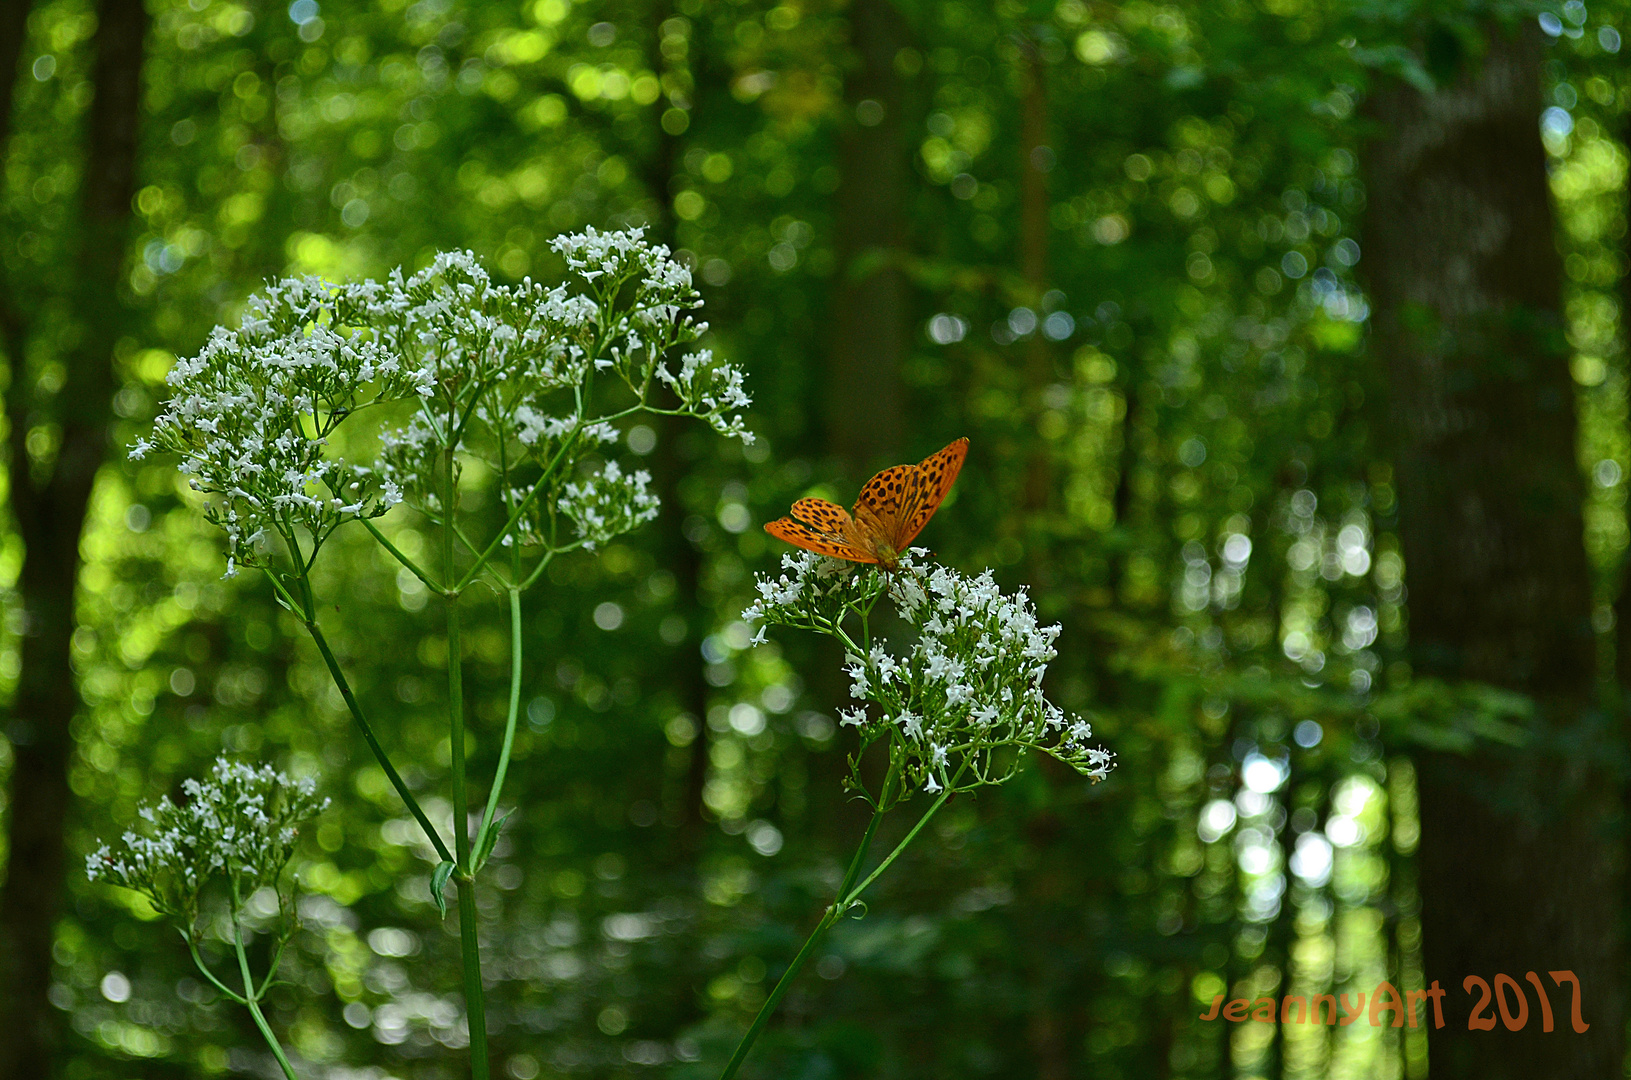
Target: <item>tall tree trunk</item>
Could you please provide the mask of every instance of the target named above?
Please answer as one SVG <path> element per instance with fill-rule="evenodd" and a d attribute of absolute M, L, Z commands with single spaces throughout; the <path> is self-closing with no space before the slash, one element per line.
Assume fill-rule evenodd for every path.
<path fill-rule="evenodd" d="M 1019 259 L 1021 276 L 1032 292 L 1031 303 L 1039 303 L 1048 286 L 1050 210 L 1046 176 L 1052 167 L 1053 157 L 1048 135 L 1047 61 L 1043 55 L 1042 43 L 1033 36 L 1023 35 L 1018 39 L 1023 87 L 1020 103 L 1020 142 L 1021 158 Z"/>
<path fill-rule="evenodd" d="M 1463 57 L 1457 78 L 1430 93 L 1393 83 L 1377 93 L 1368 107 L 1386 131 L 1367 153 L 1366 263 L 1372 287 L 1375 355 L 1389 363 L 1402 542 L 1410 583 L 1410 653 L 1419 675 L 1500 685 L 1534 697 L 1539 709 L 1529 745 L 1515 752 L 1481 748 L 1466 756 L 1427 752 L 1419 760 L 1421 886 L 1426 976 L 1447 990 L 1446 1026 L 1430 1034 L 1430 1070 L 1435 1080 L 1606 1077 L 1621 1071 L 1624 1041 L 1619 966 L 1619 854 L 1609 835 L 1616 799 L 1583 719 L 1594 685 L 1589 574 L 1583 539 L 1574 400 L 1561 324 L 1561 273 L 1538 124 L 1542 54 L 1537 33 L 1490 29 L 1484 55 Z M 1504 973 L 1524 984 L 1530 970 L 1547 984 L 1564 1034 L 1543 1035 L 1534 1019 L 1521 1034 L 1466 1029 L 1471 1002 L 1462 979 Z M 1585 1035 L 1568 1032 L 1569 991 L 1553 987 L 1548 971 L 1573 970 L 1584 990 Z M 1433 51 L 1453 48 L 1456 39 L 1442 31 Z"/>
<path fill-rule="evenodd" d="M 82 187 L 74 302 L 81 333 L 65 359 L 69 375 L 63 391 L 48 398 L 32 392 L 21 353 L 10 351 L 12 382 L 6 405 L 11 426 L 9 472 L 12 516 L 27 548 L 19 583 L 24 613 L 21 665 L 9 732 L 14 745 L 10 806 L 8 875 L 0 900 L 0 1048 L 0 1079 L 37 1080 L 51 1076 L 57 1019 L 48 998 L 52 977 L 53 928 L 61 906 L 65 870 L 64 825 L 69 805 L 70 722 L 80 704 L 70 660 L 82 525 L 95 476 L 105 457 L 113 386 L 113 348 L 124 322 L 118 297 L 128 242 L 137 147 L 141 71 L 148 16 L 141 0 L 100 0 L 94 43 L 94 93 L 87 119 L 87 155 Z M 27 446 L 29 430 L 49 423 L 60 432 L 55 461 L 35 460 Z"/>
<path fill-rule="evenodd" d="M 1616 636 L 1615 662 L 1617 681 L 1620 688 L 1627 735 L 1631 737 L 1631 548 L 1622 556 L 1621 575 L 1613 607 Z M 1631 272 L 1620 277 L 1619 310 L 1619 329 L 1623 354 L 1631 358 Z M 1631 153 L 1631 120 L 1620 131 L 1621 152 Z M 1631 257 L 1631 230 L 1622 240 L 1622 256 Z M 1621 208 L 1631 221 L 1631 197 L 1627 197 Z M 1631 811 L 1631 786 L 1627 786 L 1627 808 Z M 1626 506 L 1628 525 L 1631 525 L 1631 499 Z M 1625 195 L 1631 196 L 1631 189 Z"/>
<path fill-rule="evenodd" d="M 852 0 L 848 16 L 852 66 L 846 79 L 845 99 L 849 112 L 839 144 L 840 183 L 836 194 L 837 275 L 826 408 L 828 446 L 857 475 L 902 451 L 904 442 L 901 373 L 910 343 L 909 283 L 899 258 L 906 248 L 910 185 L 905 87 L 895 67 L 896 54 L 910 43 L 909 27 L 889 0 Z"/>
<path fill-rule="evenodd" d="M 710 690 L 706 682 L 700 648 L 706 629 L 707 613 L 699 597 L 703 555 L 684 532 L 686 513 L 680 487 L 695 461 L 681 451 L 690 427 L 679 417 L 666 417 L 659 426 L 662 451 L 654 463 L 660 503 L 661 563 L 675 578 L 674 614 L 684 620 L 685 636 L 676 644 L 670 678 L 680 709 L 694 717 L 699 731 L 691 744 L 679 821 L 683 853 L 694 859 L 706 832 L 704 796 L 712 743 L 706 719 Z M 655 205 L 654 238 L 674 249 L 679 248 L 672 202 L 682 139 L 659 125 L 645 178 Z M 664 26 L 674 13 L 669 3 L 654 3 L 651 14 L 652 46 L 647 59 L 653 70 L 663 73 L 665 84 L 683 86 L 693 119 L 697 112 L 706 58 L 695 54 L 706 37 L 692 32 L 686 61 L 666 55 L 663 42 Z"/>
<path fill-rule="evenodd" d="M 1018 270 L 1039 324 L 1023 346 L 1022 413 L 1029 430 L 1020 437 L 1025 456 L 1020 499 L 1025 513 L 1014 516 L 1025 551 L 1025 578 L 1039 594 L 1053 583 L 1054 535 L 1048 526 L 1055 478 L 1050 448 L 1038 426 L 1048 406 L 1043 398 L 1053 378 L 1051 347 L 1041 330 L 1042 300 L 1049 287 L 1049 195 L 1046 178 L 1053 161 L 1048 135 L 1047 63 L 1039 40 L 1028 31 L 1017 36 L 1021 90 L 1019 105 L 1019 197 Z M 1060 940 L 1048 934 L 1028 938 L 1023 963 L 1031 994 L 1027 1041 L 1029 1066 L 1038 1080 L 1065 1080 L 1073 1072 L 1072 1048 L 1086 1015 L 1076 994 L 1082 974 L 1060 960 Z M 1034 811 L 1027 839 L 1041 866 L 1056 866 L 1057 846 L 1064 838 L 1056 823 L 1054 772 L 1044 766 L 1036 771 L 1049 793 L 1048 801 Z M 1050 872 L 1025 874 L 1020 879 L 1020 901 L 1029 910 L 1048 913 L 1049 923 L 1058 928 L 1070 924 L 1062 915 L 1058 883 Z"/>
<path fill-rule="evenodd" d="M 1042 331 L 1043 299 L 1049 288 L 1050 204 L 1047 177 L 1054 160 L 1048 134 L 1047 62 L 1040 41 L 1028 33 L 1018 37 L 1023 89 L 1020 102 L 1020 194 L 1019 269 L 1039 324 L 1025 345 L 1024 395 L 1025 413 L 1031 420 L 1022 496 L 1028 530 L 1028 579 L 1039 592 L 1051 583 L 1051 559 L 1048 514 L 1055 504 L 1052 449 L 1037 428 L 1047 409 L 1046 391 L 1055 378 L 1052 346 Z"/>
<path fill-rule="evenodd" d="M 0 156 L 4 153 L 13 124 L 12 110 L 17 82 L 20 76 L 19 64 L 26 37 L 27 21 L 32 5 L 31 0 L 12 0 L 0 9 Z"/>

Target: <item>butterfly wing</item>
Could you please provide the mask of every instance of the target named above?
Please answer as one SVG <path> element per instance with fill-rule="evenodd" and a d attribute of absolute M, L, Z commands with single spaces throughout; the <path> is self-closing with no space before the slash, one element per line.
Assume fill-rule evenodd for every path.
<path fill-rule="evenodd" d="M 968 439 L 960 438 L 915 466 L 905 467 L 913 470 L 910 486 L 901 502 L 897 525 L 888 542 L 895 551 L 903 551 L 921 531 L 936 511 L 956 480 L 967 454 Z"/>
<path fill-rule="evenodd" d="M 795 546 L 831 557 L 862 563 L 877 563 L 877 557 L 851 543 L 855 525 L 848 512 L 838 505 L 821 499 L 805 498 L 794 503 L 790 515 L 768 523 L 764 526 L 766 532 Z"/>
<path fill-rule="evenodd" d="M 855 505 L 854 518 L 858 531 L 872 543 L 890 546 L 897 553 L 901 549 L 890 544 L 891 539 L 899 532 L 903 505 L 916 481 L 917 465 L 900 465 L 883 470 L 870 479 L 861 489 Z"/>

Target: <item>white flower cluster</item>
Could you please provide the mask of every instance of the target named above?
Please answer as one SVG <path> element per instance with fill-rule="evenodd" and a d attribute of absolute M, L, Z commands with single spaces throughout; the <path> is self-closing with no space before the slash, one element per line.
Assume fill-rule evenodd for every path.
<path fill-rule="evenodd" d="M 657 517 L 660 503 L 658 497 L 649 491 L 650 474 L 643 470 L 626 474 L 614 460 L 580 482 L 566 484 L 557 505 L 561 512 L 573 519 L 584 547 L 590 550 Z"/>
<path fill-rule="evenodd" d="M 1060 627 L 1040 625 L 1025 591 L 1004 595 L 988 571 L 974 578 L 921 560 L 927 552 L 913 548 L 891 574 L 805 553 L 783 556 L 783 575 L 758 578 L 759 601 L 743 614 L 750 621 L 812 629 L 836 636 L 851 648 L 844 665 L 858 706 L 839 711 L 842 725 L 857 727 L 864 743 L 888 737 L 906 780 L 931 792 L 1000 783 L 1012 775 L 1024 750 L 1044 751 L 1096 780 L 1104 777 L 1113 763 L 1112 755 L 1088 743 L 1092 733 L 1087 721 L 1067 716 L 1044 696 L 1042 683 Z M 864 620 L 884 593 L 916 634 L 909 647 L 899 652 L 863 633 L 859 642 L 843 626 L 851 613 Z"/>
<path fill-rule="evenodd" d="M 644 396 L 653 377 L 674 391 L 683 413 L 703 418 L 719 433 L 753 442 L 739 413 L 752 403 L 743 388 L 743 372 L 730 365 L 716 361 L 709 349 L 685 354 L 676 372 L 664 358 L 670 351 L 694 342 L 707 330 L 707 324 L 690 319 L 685 313 L 702 305 L 688 268 L 672 258 L 666 246 L 645 243 L 642 228 L 604 234 L 590 227 L 585 233 L 559 237 L 551 245 L 564 257 L 570 270 L 601 292 L 601 324 L 606 342 L 607 357 L 596 359 L 597 368 L 614 367 Z M 624 282 L 632 280 L 636 285 L 627 307 L 615 307 L 608 302 Z"/>
<path fill-rule="evenodd" d="M 472 388 L 507 382 L 535 394 L 579 384 L 590 364 L 583 339 L 599 318 L 598 306 L 592 298 L 571 293 L 565 284 L 550 290 L 528 278 L 514 287 L 494 284 L 472 251 L 438 253 L 428 267 L 406 277 L 399 268 L 388 277 L 373 314 L 382 337 L 412 367 L 428 398 L 441 395 L 456 399 Z"/>
<path fill-rule="evenodd" d="M 733 367 L 716 363 L 709 349 L 683 356 L 679 372 L 673 372 L 665 365 L 659 366 L 656 372 L 658 378 L 672 389 L 685 407 L 708 418 L 711 425 L 721 434 L 740 438 L 750 445 L 754 437 L 746 429 L 737 410 L 746 408 L 752 401 L 744 390 L 742 373 Z"/>
<path fill-rule="evenodd" d="M 310 278 L 285 279 L 249 299 L 239 330 L 218 327 L 198 356 L 178 362 L 166 378 L 174 392 L 148 438 L 137 441 L 130 455 L 138 460 L 155 449 L 177 454 L 193 488 L 218 497 L 207 514 L 229 537 L 229 576 L 237 564 L 257 562 L 257 542 L 271 530 L 288 536 L 297 526 L 321 540 L 350 515 L 379 516 L 402 499 L 400 491 L 328 452 L 329 435 L 345 417 L 376 400 L 409 395 L 426 387 L 369 328 L 382 289 L 371 282 L 336 287 Z"/>
<path fill-rule="evenodd" d="M 606 474 L 600 487 L 625 490 L 611 501 L 638 509 L 609 514 L 608 496 L 565 491 L 585 455 L 619 435 L 614 421 L 639 410 L 696 416 L 723 433 L 752 441 L 738 412 L 749 404 L 741 372 L 704 351 L 683 352 L 708 329 L 690 313 L 701 304 L 688 270 L 637 230 L 589 231 L 552 241 L 568 266 L 568 280 L 550 289 L 528 278 L 515 286 L 496 285 L 470 251 L 442 253 L 418 273 L 338 286 L 305 277 L 276 283 L 250 300 L 239 330 L 218 329 L 198 357 L 178 363 L 168 379 L 176 390 L 150 437 L 132 448 L 137 459 L 156 449 L 177 453 L 195 488 L 217 497 L 208 514 L 228 535 L 232 567 L 262 562 L 261 539 L 273 533 L 292 541 L 305 532 L 317 545 L 349 516 L 377 516 L 404 499 L 437 514 L 447 451 L 483 459 L 505 492 L 545 479 L 540 515 L 547 516 L 563 498 L 585 510 L 582 535 L 604 541 L 613 520 L 631 527 L 649 517 L 627 474 Z M 382 451 L 369 467 L 345 462 L 329 438 L 340 423 L 367 406 L 395 401 L 414 411 L 402 427 L 377 433 Z M 540 541 L 536 515 L 522 538 Z"/>
<path fill-rule="evenodd" d="M 103 879 L 144 894 L 158 911 L 191 924 L 197 915 L 200 892 L 212 878 L 220 877 L 235 886 L 239 896 L 245 898 L 262 886 L 275 886 L 292 855 L 299 827 L 326 809 L 330 800 L 315 796 L 315 783 L 307 777 L 296 781 L 268 766 L 252 766 L 222 757 L 215 761 L 208 780 L 185 780 L 180 803 L 167 800 L 138 809 L 149 828 L 147 834 L 125 831 L 116 852 L 105 843 L 86 859 L 87 876 L 94 881 Z"/>

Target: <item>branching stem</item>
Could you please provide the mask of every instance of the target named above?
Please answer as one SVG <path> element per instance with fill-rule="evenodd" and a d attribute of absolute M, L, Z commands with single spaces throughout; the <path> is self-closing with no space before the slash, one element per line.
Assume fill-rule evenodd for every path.
<path fill-rule="evenodd" d="M 829 906 L 764 1003 L 721 1074 L 720 1080 L 733 1080 L 766 1025 L 802 968 L 831 927 L 857 904 L 862 893 L 898 857 L 945 802 L 953 789 L 949 786 L 876 870 L 858 885 L 856 883 L 882 818 L 887 811 L 891 789 L 901 779 L 898 763 L 892 760 L 866 830 L 836 893 L 834 902 Z"/>
<path fill-rule="evenodd" d="M 460 939 L 467 1022 L 473 1080 L 490 1080 L 484 998 L 468 816 L 459 601 L 459 590 L 453 587 L 444 592 L 447 626 L 449 712 L 454 836 L 457 868 L 454 875 L 458 898 Z M 444 575 L 450 582 L 456 575 L 454 516 L 457 496 L 454 449 L 450 444 L 444 449 L 443 530 Z"/>

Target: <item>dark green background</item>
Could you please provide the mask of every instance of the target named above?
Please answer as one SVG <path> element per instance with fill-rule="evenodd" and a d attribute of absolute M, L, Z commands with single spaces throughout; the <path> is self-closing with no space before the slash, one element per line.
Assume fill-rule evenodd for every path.
<path fill-rule="evenodd" d="M 150 0 L 129 223 L 95 234 L 83 178 L 103 167 L 88 131 L 97 11 L 84 0 L 34 0 L 20 45 L 0 208 L 12 481 L 50 485 L 75 396 L 102 392 L 76 365 L 104 332 L 113 355 L 112 440 L 85 519 L 71 659 L 78 686 L 64 804 L 34 810 L 66 822 L 66 896 L 54 932 L 52 1068 L 73 1079 L 267 1074 L 248 1018 L 204 992 L 176 939 L 129 895 L 83 881 L 83 852 L 222 750 L 317 775 L 335 803 L 295 858 L 306 918 L 270 1013 L 314 1078 L 457 1077 L 457 944 L 429 902 L 430 863 L 302 633 L 252 575 L 222 581 L 223 554 L 170 463 L 123 460 L 164 395 L 163 374 L 266 277 L 375 275 L 469 246 L 504 280 L 559 272 L 547 241 L 561 230 L 642 224 L 695 266 L 717 350 L 749 370 L 755 446 L 662 426 L 646 459 L 668 502 L 661 520 L 594 557 L 563 559 L 527 601 L 526 720 L 511 775 L 515 814 L 482 897 L 496 1065 L 509 1077 L 710 1077 L 821 909 L 865 818 L 843 795 L 840 656 L 788 633 L 752 650 L 738 614 L 783 549 L 758 527 L 807 492 L 847 501 L 870 471 L 970 437 L 969 465 L 920 542 L 965 571 L 989 565 L 1064 627 L 1049 693 L 1091 719 L 1118 766 L 1101 786 L 1037 761 L 1005 788 L 954 801 L 796 987 L 743 1075 L 785 1078 L 1422 1077 L 1429 1051 L 1423 1032 L 1198 1023 L 1212 997 L 1421 986 L 1423 913 L 1415 856 L 1424 831 L 1472 853 L 1502 850 L 1508 835 L 1417 812 L 1418 755 L 1477 777 L 1502 813 L 1572 821 L 1615 888 L 1620 748 L 1613 617 L 1625 541 L 1626 357 L 1623 335 L 1627 77 L 1613 35 L 1626 5 L 1248 2 L 598 2 Z M 1532 93 L 1512 154 L 1475 129 L 1502 162 L 1545 151 L 1559 264 L 1511 267 L 1553 300 L 1508 314 L 1540 325 L 1535 349 L 1481 353 L 1572 372 L 1577 468 L 1559 490 L 1585 508 L 1572 540 L 1591 581 L 1567 646 L 1587 673 L 1554 708 L 1546 687 L 1412 653 L 1395 460 L 1411 438 L 1389 407 L 1399 376 L 1363 320 L 1372 265 L 1366 206 L 1389 94 L 1442 104 L 1514 40 L 1530 42 Z M 358 531 L 335 542 L 318 574 L 326 627 L 405 775 L 445 814 L 444 640 L 426 594 Z M 476 777 L 491 772 L 507 683 L 505 612 L 489 597 L 467 615 Z M 0 537 L 0 691 L 19 681 L 27 583 L 21 510 Z M 1620 1054 L 1617 960 L 1585 993 L 1598 1054 Z M 1466 1016 L 1460 978 L 1575 963 L 1515 946 L 1510 968 L 1446 971 L 1453 1028 Z M 1336 817 L 1330 876 L 1290 874 L 1288 857 Z M 1226 811 L 1260 756 L 1280 764 L 1287 784 Z M 1496 1076 L 1504 1033 L 1479 1043 L 1498 1065 L 1435 1065 L 1434 1076 Z M 53 870 L 12 861 L 10 891 L 50 890 Z M 1521 411 L 1574 420 L 1557 394 L 1519 397 Z M 97 257 L 115 262 L 101 311 L 86 288 Z M 1493 425 L 1477 437 L 1504 446 L 1528 431 Z M 1447 505 L 1471 482 L 1444 466 Z M 1512 739 L 1533 783 L 1510 777 Z"/>

